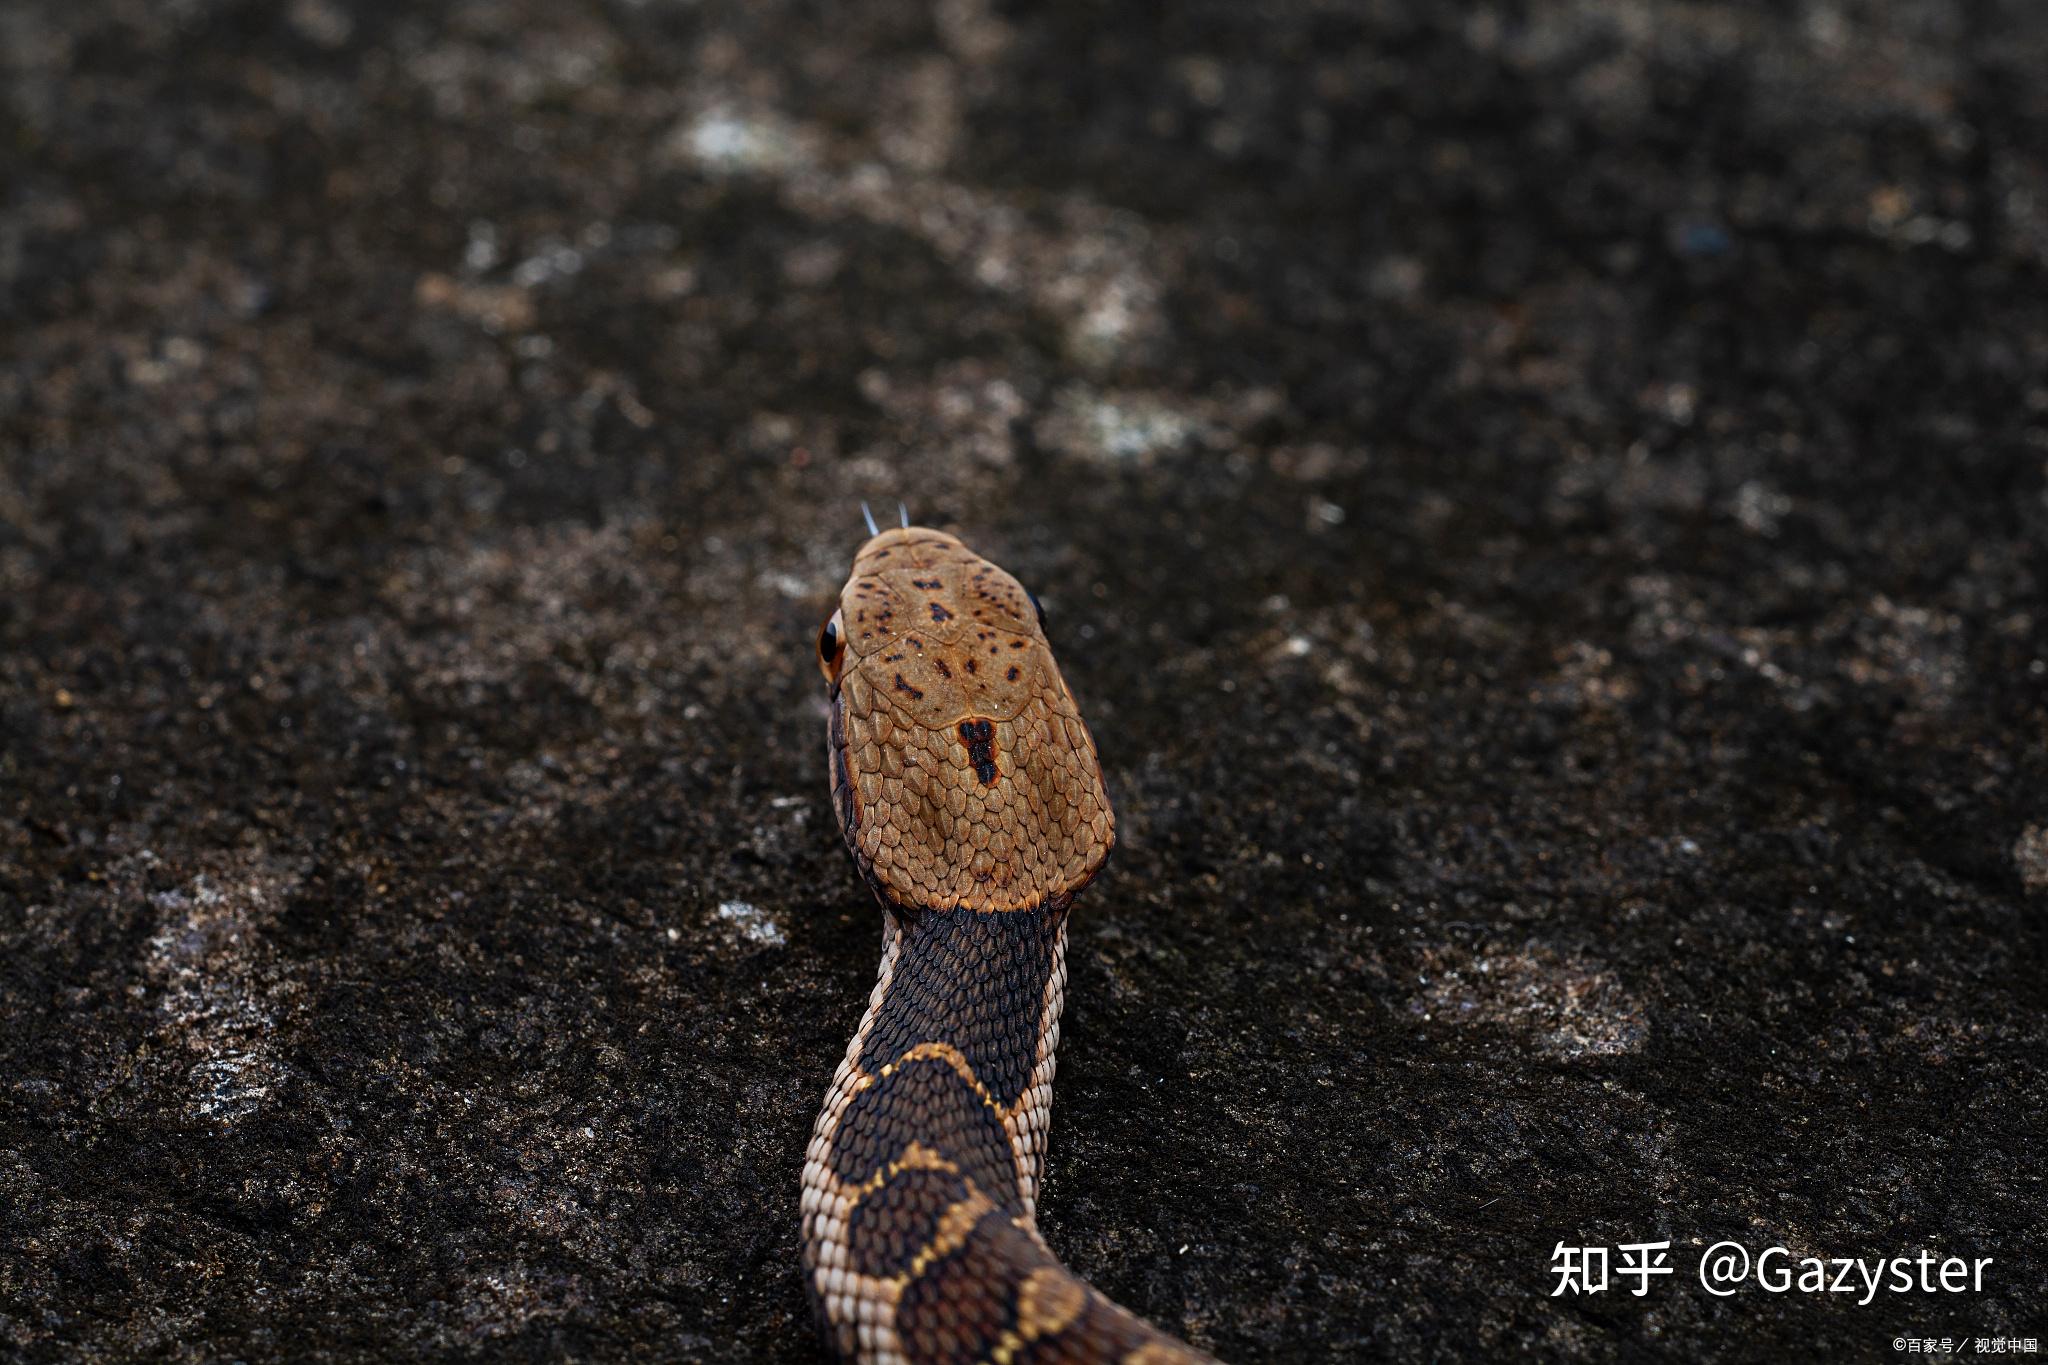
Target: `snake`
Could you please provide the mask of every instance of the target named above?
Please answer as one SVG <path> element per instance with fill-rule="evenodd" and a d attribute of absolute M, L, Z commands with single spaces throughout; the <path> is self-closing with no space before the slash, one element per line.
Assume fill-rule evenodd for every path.
<path fill-rule="evenodd" d="M 859 873 L 882 905 L 883 941 L 878 978 L 815 1124 L 800 1178 L 804 1281 L 829 1353 L 865 1365 L 1182 1365 L 1214 1359 L 1151 1326 L 1064 1268 L 1036 1227 L 1064 997 L 1069 907 L 1110 855 L 1116 828 L 1095 745 L 1047 642 L 1043 609 L 1015 578 L 947 532 L 906 523 L 864 541 L 816 648 L 828 689 L 827 748 L 834 812 Z"/>

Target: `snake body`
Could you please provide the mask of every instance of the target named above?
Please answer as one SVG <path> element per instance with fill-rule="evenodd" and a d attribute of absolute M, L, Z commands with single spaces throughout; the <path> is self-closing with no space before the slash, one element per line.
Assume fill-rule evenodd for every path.
<path fill-rule="evenodd" d="M 1210 1359 L 1148 1325 L 1062 1268 L 1034 1223 L 1063 1003 L 1068 906 L 1108 857 L 1115 829 L 1093 742 L 1049 650 L 1036 604 L 1014 578 L 946 532 L 908 526 L 867 540 L 818 647 L 830 694 L 828 750 L 835 810 L 858 868 L 884 907 L 884 941 L 878 980 L 815 1126 L 801 1178 L 805 1278 L 829 1348 L 843 1359 L 879 1364 L 1166 1365 Z"/>

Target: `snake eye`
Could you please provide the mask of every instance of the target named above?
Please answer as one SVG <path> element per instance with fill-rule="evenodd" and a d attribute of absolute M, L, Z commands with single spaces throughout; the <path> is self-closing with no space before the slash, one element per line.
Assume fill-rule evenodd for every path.
<path fill-rule="evenodd" d="M 1027 589 L 1026 594 L 1034 608 L 1041 631 L 1046 630 L 1046 612 L 1036 595 Z"/>
<path fill-rule="evenodd" d="M 840 630 L 841 618 L 837 611 L 822 627 L 817 643 L 818 657 L 821 669 L 828 683 L 837 683 L 844 650 L 844 641 Z"/>

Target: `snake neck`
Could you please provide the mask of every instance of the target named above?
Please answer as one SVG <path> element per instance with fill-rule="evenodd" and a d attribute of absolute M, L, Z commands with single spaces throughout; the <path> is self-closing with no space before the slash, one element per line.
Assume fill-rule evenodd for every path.
<path fill-rule="evenodd" d="M 864 1017 L 835 1076 L 808 1150 L 803 1177 L 803 1247 L 807 1284 L 833 1350 L 844 1359 L 902 1365 L 940 1365 L 987 1360 L 1153 1365 L 1205 1359 L 1107 1300 L 1059 1266 L 1038 1235 L 1035 1221 L 1065 983 L 1066 907 L 1004 913 L 958 911 L 887 914 L 880 971 Z"/>

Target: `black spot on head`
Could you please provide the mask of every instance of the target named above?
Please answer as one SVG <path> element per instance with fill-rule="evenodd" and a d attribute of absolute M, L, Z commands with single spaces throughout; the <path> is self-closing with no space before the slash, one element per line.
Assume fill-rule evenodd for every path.
<path fill-rule="evenodd" d="M 958 726 L 958 732 L 967 748 L 969 761 L 982 785 L 993 785 L 999 774 L 995 759 L 992 721 L 984 720 L 961 721 Z"/>
<path fill-rule="evenodd" d="M 935 601 L 928 604 L 931 617 L 935 624 L 951 619 L 951 613 L 939 603 Z"/>
<path fill-rule="evenodd" d="M 1007 679 L 1012 682 L 1017 681 L 1021 673 L 1019 666 L 1012 665 L 1007 671 Z"/>
<path fill-rule="evenodd" d="M 934 666 L 941 675 L 950 679 L 953 675 L 947 663 L 942 659 L 934 660 Z"/>
<path fill-rule="evenodd" d="M 907 683 L 900 672 L 894 676 L 894 690 L 906 693 L 914 700 L 921 700 L 925 694 L 921 690 Z"/>

